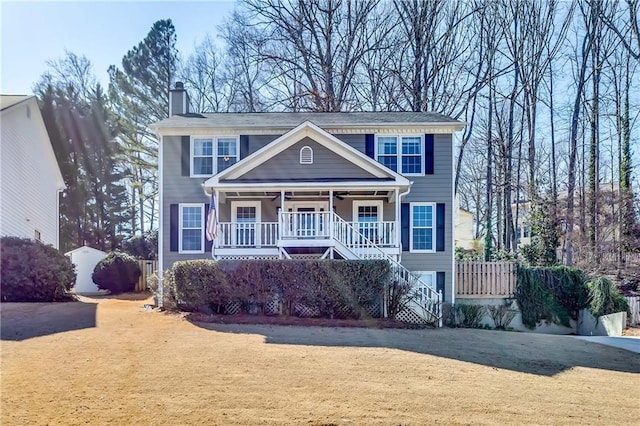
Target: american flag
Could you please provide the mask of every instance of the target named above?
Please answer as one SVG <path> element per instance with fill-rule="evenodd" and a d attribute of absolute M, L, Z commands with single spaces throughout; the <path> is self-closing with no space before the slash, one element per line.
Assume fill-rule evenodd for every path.
<path fill-rule="evenodd" d="M 208 241 L 214 240 L 217 236 L 217 215 L 216 208 L 217 202 L 214 194 L 212 191 L 209 209 L 207 217 L 206 228 L 206 237 Z"/>

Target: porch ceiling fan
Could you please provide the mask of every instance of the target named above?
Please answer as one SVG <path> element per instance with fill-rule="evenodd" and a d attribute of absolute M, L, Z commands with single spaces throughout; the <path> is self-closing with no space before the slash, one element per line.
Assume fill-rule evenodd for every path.
<path fill-rule="evenodd" d="M 348 190 L 347 192 L 334 192 L 334 197 L 342 201 L 343 199 L 344 201 L 344 196 L 349 195 L 349 194 Z"/>
<path fill-rule="evenodd" d="M 292 196 L 290 192 L 287 192 L 286 191 L 284 199 L 288 201 L 292 199 Z M 276 193 L 276 194 L 271 200 L 272 202 L 278 199 L 281 195 L 281 193 Z"/>

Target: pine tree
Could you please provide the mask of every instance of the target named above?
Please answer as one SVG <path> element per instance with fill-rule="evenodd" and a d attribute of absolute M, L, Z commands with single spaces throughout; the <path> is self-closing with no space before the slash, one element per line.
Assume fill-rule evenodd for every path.
<path fill-rule="evenodd" d="M 154 199 L 158 191 L 157 174 L 157 162 L 158 142 L 156 137 L 149 129 L 148 125 L 167 117 L 169 109 L 169 90 L 177 72 L 178 58 L 175 29 L 171 20 L 161 20 L 154 23 L 146 38 L 127 53 L 122 60 L 121 68 L 112 65 L 109 69 L 110 82 L 109 96 L 114 105 L 122 132 L 120 137 L 125 145 L 131 168 L 130 197 L 135 210 L 130 227 L 136 232 L 142 232 L 154 228 L 156 215 Z M 149 224 L 144 223 L 147 217 L 151 218 Z"/>

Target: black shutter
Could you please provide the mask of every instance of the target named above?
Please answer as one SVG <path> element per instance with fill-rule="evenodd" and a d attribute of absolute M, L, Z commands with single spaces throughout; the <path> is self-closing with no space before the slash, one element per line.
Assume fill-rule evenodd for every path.
<path fill-rule="evenodd" d="M 240 135 L 240 159 L 242 159 L 246 158 L 249 154 L 249 136 L 247 135 Z"/>
<path fill-rule="evenodd" d="M 425 134 L 425 174 L 434 174 L 434 134 Z"/>
<path fill-rule="evenodd" d="M 401 203 L 401 233 L 402 251 L 410 251 L 410 203 Z"/>
<path fill-rule="evenodd" d="M 213 244 L 213 240 L 209 241 L 206 237 L 206 227 L 207 219 L 209 211 L 211 204 L 205 204 L 205 223 L 203 231 L 203 233 L 205 240 L 205 254 L 211 254 Z"/>
<path fill-rule="evenodd" d="M 438 203 L 436 206 L 436 251 L 445 251 L 445 203 Z"/>
<path fill-rule="evenodd" d="M 177 252 L 179 249 L 179 204 L 171 204 L 170 207 L 170 252 Z"/>
<path fill-rule="evenodd" d="M 181 136 L 181 164 L 182 176 L 190 176 L 190 165 L 191 161 L 190 154 L 190 136 Z"/>
<path fill-rule="evenodd" d="M 375 159 L 375 135 L 373 134 L 365 134 L 365 152 L 367 156 L 373 159 Z"/>
<path fill-rule="evenodd" d="M 446 301 L 445 300 L 445 272 L 436 272 L 436 291 L 441 292 L 442 294 L 442 302 Z"/>

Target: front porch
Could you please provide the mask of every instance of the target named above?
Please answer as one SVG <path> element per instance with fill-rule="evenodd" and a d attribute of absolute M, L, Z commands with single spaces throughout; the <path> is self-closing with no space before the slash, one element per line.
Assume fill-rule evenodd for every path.
<path fill-rule="evenodd" d="M 288 258 L 303 255 L 328 258 L 383 258 L 390 256 L 397 259 L 401 252 L 399 202 L 400 191 L 377 190 L 353 191 L 327 189 L 315 191 L 245 192 L 218 192 L 217 212 L 220 220 L 217 226 L 217 237 L 214 242 L 212 253 L 214 258 L 251 256 Z"/>

